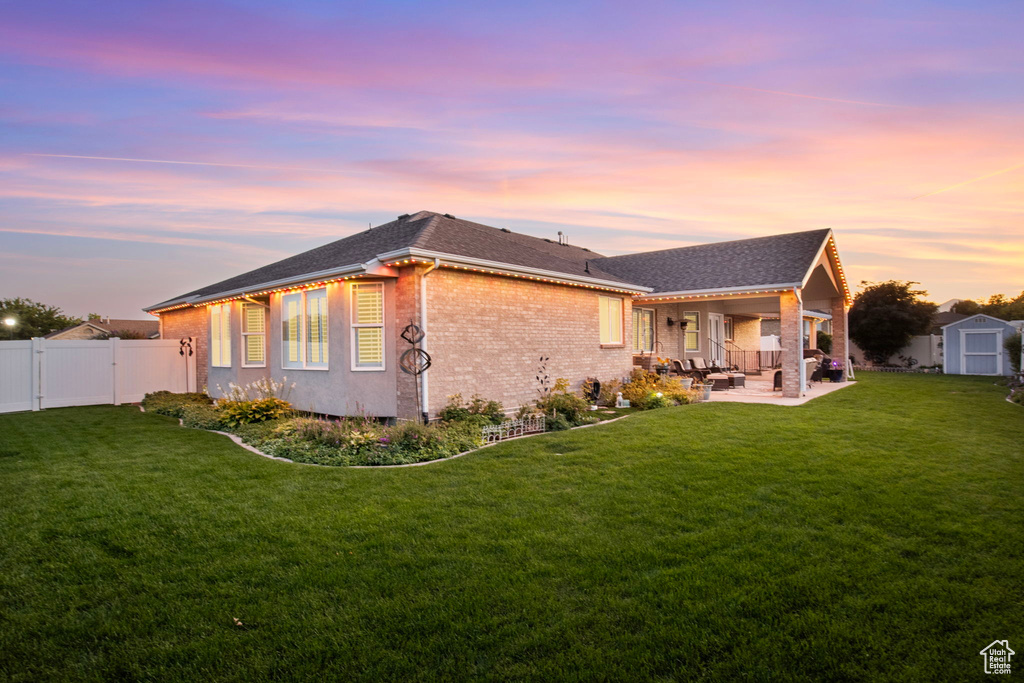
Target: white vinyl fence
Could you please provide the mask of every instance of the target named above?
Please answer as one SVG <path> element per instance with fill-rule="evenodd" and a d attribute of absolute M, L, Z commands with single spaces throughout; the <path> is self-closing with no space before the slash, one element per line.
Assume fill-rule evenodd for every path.
<path fill-rule="evenodd" d="M 131 403 L 140 401 L 146 393 L 161 390 L 180 392 L 196 390 L 196 368 L 195 355 L 190 355 L 178 340 L 50 340 L 35 338 L 29 341 L 0 341 L 0 413 L 70 406 Z"/>

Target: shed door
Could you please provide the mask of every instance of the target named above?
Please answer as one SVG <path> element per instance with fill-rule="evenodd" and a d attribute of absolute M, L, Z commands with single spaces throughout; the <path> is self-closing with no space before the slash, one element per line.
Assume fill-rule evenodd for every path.
<path fill-rule="evenodd" d="M 1001 360 L 1002 330 L 981 330 L 973 331 L 963 330 L 962 351 L 962 365 L 964 374 L 979 375 L 996 375 L 1001 374 Z"/>

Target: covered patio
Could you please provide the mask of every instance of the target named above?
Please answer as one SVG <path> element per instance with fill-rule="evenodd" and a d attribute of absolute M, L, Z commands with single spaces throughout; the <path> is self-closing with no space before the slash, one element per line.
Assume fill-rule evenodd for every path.
<path fill-rule="evenodd" d="M 653 332 L 652 354 L 682 359 L 700 357 L 718 364 L 735 366 L 748 377 L 750 388 L 716 392 L 716 400 L 736 400 L 745 395 L 751 395 L 767 381 L 767 391 L 756 391 L 759 396 L 770 392 L 785 399 L 799 399 L 818 389 L 808 389 L 808 375 L 803 352 L 817 341 L 805 337 L 805 323 L 813 331 L 822 317 L 817 310 L 831 315 L 833 335 L 831 357 L 839 360 L 845 381 L 849 354 L 847 327 L 847 314 L 851 299 L 831 231 L 827 231 L 815 253 L 805 249 L 799 262 L 784 263 L 777 269 L 789 279 L 773 278 L 774 282 L 732 287 L 657 292 L 633 298 L 634 324 L 641 325 L 650 318 Z M 767 317 L 778 318 L 781 324 L 781 352 L 761 353 L 760 320 Z M 771 272 L 771 259 L 781 259 L 778 251 L 769 249 L 761 256 L 770 262 L 763 270 Z M 781 370 L 782 392 L 771 391 L 775 369 Z M 717 398 L 718 394 L 733 394 L 737 399 Z"/>

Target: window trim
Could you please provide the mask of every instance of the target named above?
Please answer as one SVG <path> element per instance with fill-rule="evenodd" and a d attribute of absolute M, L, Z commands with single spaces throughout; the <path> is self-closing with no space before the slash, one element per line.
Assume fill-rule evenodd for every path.
<path fill-rule="evenodd" d="M 682 311 L 682 319 L 687 320 L 688 324 L 687 328 L 684 333 L 683 345 L 686 353 L 701 353 L 700 318 L 700 311 Z M 690 349 L 687 344 L 688 336 L 693 331 L 696 341 L 696 348 Z M 690 319 L 691 314 L 695 319 Z M 690 324 L 694 324 L 694 327 L 690 327 Z"/>
<path fill-rule="evenodd" d="M 330 359 L 329 344 L 330 340 L 329 327 L 330 323 L 329 306 L 330 297 L 329 288 L 325 286 L 296 292 L 282 293 L 279 297 L 280 324 L 283 332 L 285 321 L 285 297 L 301 293 L 299 309 L 299 322 L 297 326 L 298 336 L 298 348 L 301 365 L 289 366 L 285 364 L 287 347 L 283 333 L 279 338 L 281 342 L 280 364 L 283 371 L 328 371 Z M 324 347 L 327 360 L 322 366 L 309 366 L 306 355 L 308 315 L 307 314 L 307 292 L 323 291 L 326 302 L 325 313 L 327 324 L 325 328 L 328 332 Z"/>
<path fill-rule="evenodd" d="M 384 282 L 363 282 L 361 283 L 352 283 L 349 297 L 350 313 L 350 341 L 351 371 L 356 372 L 383 372 L 387 370 L 386 311 L 386 295 Z M 357 329 L 381 329 L 381 364 L 377 366 L 357 366 Z M 357 308 L 355 303 L 357 290 L 370 287 L 379 288 L 380 293 L 381 323 L 356 323 Z"/>
<path fill-rule="evenodd" d="M 723 341 L 735 342 L 735 323 L 734 316 L 730 315 L 723 315 Z"/>
<path fill-rule="evenodd" d="M 633 346 L 636 346 L 635 342 L 637 337 L 637 330 L 636 323 L 637 313 L 641 313 L 641 318 L 646 314 L 650 314 L 650 349 L 645 349 L 633 348 L 635 354 L 649 353 L 653 353 L 656 335 L 656 309 L 636 307 L 632 307 L 633 327 Z"/>
<path fill-rule="evenodd" d="M 266 312 L 266 306 L 262 304 L 247 301 L 242 303 L 241 308 L 241 318 L 240 322 L 241 340 L 240 359 L 242 368 L 263 368 L 267 367 L 267 354 L 266 333 L 267 329 Z M 248 341 L 247 337 L 256 336 L 263 338 L 263 362 L 255 364 L 247 362 L 248 348 Z M 260 309 L 263 316 L 263 332 L 246 332 L 247 309 L 254 308 Z"/>
<path fill-rule="evenodd" d="M 617 297 L 598 295 L 599 311 L 599 340 L 601 348 L 623 348 L 626 344 L 624 337 L 624 327 L 625 303 L 623 297 Z M 607 301 L 617 301 L 619 309 L 618 332 L 619 341 L 614 341 L 610 336 L 608 341 L 605 341 L 603 337 L 605 330 L 601 329 L 600 321 L 602 312 Z M 611 322 L 611 315 L 606 318 Z M 613 331 L 610 326 L 608 332 Z"/>
<path fill-rule="evenodd" d="M 231 320 L 232 307 L 230 302 L 209 306 L 210 312 L 210 363 L 212 368 L 232 368 Z M 220 359 L 219 363 L 215 362 L 214 348 L 217 348 Z M 214 324 L 215 316 L 219 325 Z M 227 358 L 225 363 L 225 354 Z"/>

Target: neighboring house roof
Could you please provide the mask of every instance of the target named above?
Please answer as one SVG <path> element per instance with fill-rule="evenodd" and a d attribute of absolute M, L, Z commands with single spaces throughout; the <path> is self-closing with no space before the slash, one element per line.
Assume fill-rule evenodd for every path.
<path fill-rule="evenodd" d="M 810 231 L 715 243 L 603 258 L 597 259 L 597 266 L 624 279 L 652 288 L 656 292 L 676 292 L 703 291 L 729 288 L 800 284 L 817 258 L 824 243 L 831 234 L 829 228 Z"/>
<path fill-rule="evenodd" d="M 201 301 L 225 293 L 257 287 L 311 274 L 328 272 L 350 266 L 357 267 L 382 257 L 406 250 L 414 250 L 425 254 L 452 255 L 567 275 L 583 280 L 604 281 L 634 288 L 635 283 L 602 270 L 594 264 L 600 255 L 583 248 L 525 235 L 427 211 L 414 214 L 403 216 L 394 221 L 193 291 L 146 309 L 155 310 L 193 301 Z"/>
<path fill-rule="evenodd" d="M 941 334 L 941 328 L 947 325 L 958 321 L 964 319 L 969 316 L 949 311 L 943 311 L 939 311 L 932 316 L 932 323 L 931 334 Z"/>
<path fill-rule="evenodd" d="M 128 331 L 140 334 L 147 338 L 154 338 L 159 336 L 159 321 L 153 320 L 134 320 L 101 318 L 93 318 L 78 324 L 47 334 L 43 338 L 53 338 L 78 328 L 87 327 L 92 328 L 98 334 L 109 334 L 113 332 L 123 332 Z"/>

